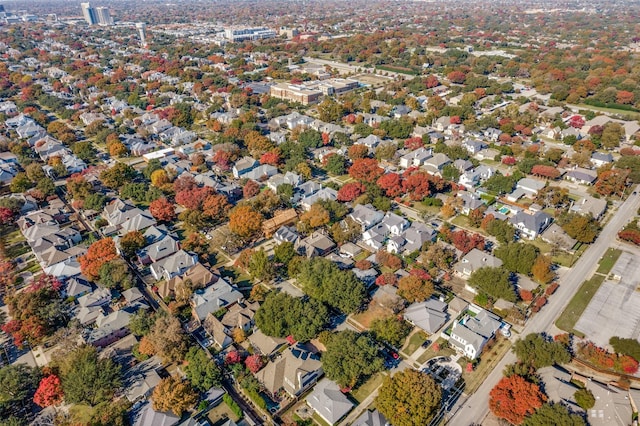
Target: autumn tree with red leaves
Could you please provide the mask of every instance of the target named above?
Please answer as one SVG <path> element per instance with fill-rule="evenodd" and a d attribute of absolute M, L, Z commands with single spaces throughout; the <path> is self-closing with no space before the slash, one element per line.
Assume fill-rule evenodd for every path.
<path fill-rule="evenodd" d="M 260 192 L 260 185 L 256 182 L 253 180 L 249 179 L 246 183 L 243 188 L 243 197 L 246 198 L 250 198 L 256 195 Z"/>
<path fill-rule="evenodd" d="M 218 221 L 224 219 L 231 207 L 227 199 L 227 197 L 221 194 L 215 194 L 207 197 L 204 202 L 202 206 L 202 210 L 203 214 L 209 218 L 214 221 Z"/>
<path fill-rule="evenodd" d="M 277 166 L 280 162 L 281 160 L 279 152 L 277 150 L 273 150 L 265 153 L 261 156 L 259 160 L 260 164 L 268 164 L 273 166 Z"/>
<path fill-rule="evenodd" d="M 118 257 L 115 244 L 112 238 L 104 238 L 93 243 L 88 249 L 86 253 L 78 258 L 82 272 L 89 280 L 98 280 L 100 268 L 107 262 L 117 259 Z"/>
<path fill-rule="evenodd" d="M 366 158 L 362 158 L 354 161 L 348 172 L 351 177 L 357 180 L 369 183 L 375 182 L 385 171 L 378 165 L 378 161 L 375 159 Z"/>
<path fill-rule="evenodd" d="M 542 165 L 534 165 L 531 170 L 531 174 L 551 179 L 556 179 L 561 175 L 558 169 L 552 166 Z"/>
<path fill-rule="evenodd" d="M 214 188 L 203 186 L 205 187 L 194 187 L 177 192 L 176 191 L 175 202 L 188 209 L 193 210 L 201 210 L 204 202 L 207 197 L 214 194 L 215 192 Z"/>
<path fill-rule="evenodd" d="M 524 421 L 525 417 L 534 413 L 536 409 L 542 406 L 547 398 L 541 391 L 538 385 L 529 382 L 521 376 L 517 375 L 513 375 L 509 377 L 503 377 L 497 385 L 491 390 L 489 404 L 491 410 L 496 416 L 504 419 L 515 425 L 519 425 Z"/>
<path fill-rule="evenodd" d="M 166 222 L 170 222 L 176 217 L 174 205 L 166 198 L 160 198 L 151 202 L 149 206 L 149 210 L 151 214 L 156 220 Z"/>
<path fill-rule="evenodd" d="M 469 233 L 464 230 L 459 230 L 451 233 L 451 241 L 454 246 L 465 254 L 469 252 L 474 248 L 476 248 L 480 250 L 484 250 L 485 245 L 485 241 L 483 236 L 479 234 L 475 233 Z"/>
<path fill-rule="evenodd" d="M 263 368 L 265 364 L 263 359 L 260 355 L 256 354 L 248 356 L 245 360 L 245 364 L 249 371 L 255 374 L 256 373 L 261 369 Z"/>
<path fill-rule="evenodd" d="M 424 141 L 419 137 L 412 137 L 405 140 L 404 145 L 405 148 L 411 150 L 415 150 L 420 148 L 424 146 Z"/>
<path fill-rule="evenodd" d="M 465 82 L 466 78 L 466 74 L 461 71 L 453 71 L 448 74 L 447 75 L 447 79 L 453 83 L 461 84 Z"/>
<path fill-rule="evenodd" d="M 52 374 L 45 377 L 41 380 L 37 389 L 34 395 L 33 400 L 37 405 L 43 408 L 53 405 L 58 405 L 62 403 L 63 399 L 63 391 L 61 381 L 57 375 Z"/>
<path fill-rule="evenodd" d="M 380 177 L 376 182 L 379 187 L 384 190 L 388 197 L 396 197 L 402 194 L 403 192 L 402 180 L 400 175 L 396 173 L 387 173 Z"/>
<path fill-rule="evenodd" d="M 344 202 L 349 202 L 354 200 L 366 191 L 366 187 L 362 183 L 358 182 L 352 182 L 346 184 L 338 191 L 337 196 L 337 200 Z"/>
<path fill-rule="evenodd" d="M 627 178 L 629 174 L 629 170 L 611 169 L 600 174 L 595 184 L 595 189 L 599 194 L 607 196 L 612 195 L 617 195 L 621 194 L 625 187 Z"/>

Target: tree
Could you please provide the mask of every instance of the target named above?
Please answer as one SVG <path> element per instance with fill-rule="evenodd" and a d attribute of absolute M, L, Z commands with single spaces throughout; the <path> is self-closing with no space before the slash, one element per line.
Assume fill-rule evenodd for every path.
<path fill-rule="evenodd" d="M 430 281 L 425 281 L 414 275 L 410 275 L 402 278 L 398 281 L 398 295 L 403 298 L 412 303 L 426 300 L 433 294 L 434 290 L 433 283 Z"/>
<path fill-rule="evenodd" d="M 408 369 L 386 377 L 375 400 L 375 404 L 379 411 L 388 419 L 393 419 L 394 426 L 403 426 L 426 425 L 430 424 L 440 407 L 442 398 L 442 390 L 432 377 L 425 373 L 411 369 Z"/>
<path fill-rule="evenodd" d="M 312 129 L 307 129 L 300 133 L 298 139 L 298 143 L 306 149 L 312 149 L 321 147 L 323 143 L 322 139 L 322 135 L 319 131 Z"/>
<path fill-rule="evenodd" d="M 343 271 L 338 268 L 336 264 L 327 259 L 318 257 L 303 262 L 300 266 L 297 278 L 298 282 L 301 287 L 309 296 L 327 304 L 336 309 L 348 314 L 356 311 L 361 305 L 366 293 L 364 285 L 351 271 Z"/>
<path fill-rule="evenodd" d="M 286 265 L 295 257 L 296 253 L 293 243 L 287 241 L 274 246 L 274 262 L 281 264 Z"/>
<path fill-rule="evenodd" d="M 263 217 L 260 213 L 255 211 L 251 206 L 245 205 L 241 205 L 232 210 L 229 215 L 229 227 L 231 231 L 243 238 L 250 238 L 256 234 L 261 229 Z"/>
<path fill-rule="evenodd" d="M 451 241 L 454 246 L 465 254 L 469 252 L 475 248 L 479 250 L 484 250 L 485 246 L 485 242 L 484 237 L 477 233 L 469 233 L 464 230 L 460 230 L 451 233 Z"/>
<path fill-rule="evenodd" d="M 309 210 L 301 215 L 300 218 L 299 225 L 302 230 L 306 230 L 313 229 L 323 226 L 329 223 L 330 219 L 330 215 L 328 211 L 319 203 L 314 203 Z"/>
<path fill-rule="evenodd" d="M 531 272 L 535 280 L 543 284 L 546 284 L 552 281 L 555 275 L 552 269 L 553 263 L 549 256 L 544 255 L 540 254 L 536 259 L 531 269 Z"/>
<path fill-rule="evenodd" d="M 176 203 L 181 205 L 187 209 L 200 211 L 207 197 L 208 197 L 216 192 L 210 187 L 205 187 L 195 187 L 177 192 L 175 198 Z"/>
<path fill-rule="evenodd" d="M 249 272 L 255 279 L 267 281 L 271 280 L 275 275 L 274 265 L 264 250 L 265 249 L 261 249 L 257 251 L 254 251 L 249 262 L 248 268 Z"/>
<path fill-rule="evenodd" d="M 362 183 L 358 182 L 353 182 L 345 184 L 338 192 L 337 197 L 338 201 L 346 202 L 350 202 L 356 199 L 362 194 L 366 192 L 366 187 Z"/>
<path fill-rule="evenodd" d="M 85 199 L 83 205 L 83 209 L 90 209 L 96 211 L 102 211 L 106 203 L 106 197 L 99 193 L 90 193 Z"/>
<path fill-rule="evenodd" d="M 626 180 L 629 175 L 629 170 L 613 169 L 599 174 L 598 179 L 595 184 L 595 189 L 598 194 L 606 196 L 622 194 L 626 185 Z"/>
<path fill-rule="evenodd" d="M 616 353 L 630 356 L 639 361 L 640 361 L 640 343 L 636 339 L 630 338 L 622 338 L 614 336 L 610 338 L 609 342 L 612 347 Z"/>
<path fill-rule="evenodd" d="M 63 392 L 60 378 L 55 373 L 42 378 L 34 395 L 33 400 L 37 405 L 44 408 L 53 405 L 58 405 L 62 403 L 63 397 Z"/>
<path fill-rule="evenodd" d="M 9 412 L 15 413 L 21 408 L 26 407 L 36 391 L 40 378 L 40 374 L 38 369 L 22 364 L 12 364 L 0 368 L 0 415 L 5 409 Z"/>
<path fill-rule="evenodd" d="M 128 153 L 129 151 L 127 147 L 121 142 L 120 141 L 116 141 L 109 144 L 108 143 L 108 148 L 110 156 L 115 157 L 121 157 Z"/>
<path fill-rule="evenodd" d="M 162 188 L 171 182 L 170 181 L 167 172 L 163 169 L 157 169 L 151 173 L 150 178 L 151 185 L 152 185 L 158 188 Z"/>
<path fill-rule="evenodd" d="M 180 417 L 184 411 L 191 409 L 195 405 L 198 400 L 198 396 L 188 381 L 184 381 L 171 376 L 161 380 L 154 390 L 152 395 L 153 405 L 153 409 L 159 411 L 167 411 L 171 410 L 174 414 Z"/>
<path fill-rule="evenodd" d="M 146 241 L 144 235 L 139 231 L 130 231 L 121 238 L 119 242 L 120 244 L 120 248 L 125 257 L 130 258 L 134 257 L 137 251 L 146 246 Z"/>
<path fill-rule="evenodd" d="M 386 173 L 377 180 L 376 182 L 379 187 L 384 190 L 386 195 L 389 197 L 396 197 L 402 194 L 403 190 L 401 178 L 400 174 L 394 173 Z"/>
<path fill-rule="evenodd" d="M 0 223 L 3 224 L 7 224 L 12 223 L 15 217 L 15 212 L 11 209 L 7 207 L 0 207 Z"/>
<path fill-rule="evenodd" d="M 18 172 L 12 179 L 10 184 L 10 188 L 11 192 L 16 193 L 22 193 L 26 191 L 33 186 L 33 184 L 26 174 L 27 173 L 22 172 Z"/>
<path fill-rule="evenodd" d="M 560 176 L 560 172 L 557 168 L 553 166 L 543 165 L 534 165 L 531 170 L 531 174 L 551 179 L 556 179 Z"/>
<path fill-rule="evenodd" d="M 523 339 L 518 339 L 513 348 L 513 350 L 520 362 L 536 369 L 548 366 L 567 363 L 571 360 L 571 356 L 566 346 L 559 342 L 556 342 L 539 334 L 531 333 Z"/>
<path fill-rule="evenodd" d="M 118 256 L 115 244 L 112 238 L 108 237 L 97 241 L 92 244 L 89 247 L 86 253 L 78 258 L 82 273 L 91 280 L 95 280 L 99 278 L 99 272 L 102 265 L 119 257 Z"/>
<path fill-rule="evenodd" d="M 473 272 L 468 280 L 469 284 L 482 292 L 495 299 L 502 298 L 508 301 L 515 302 L 516 300 L 516 293 L 510 281 L 510 273 L 504 268 L 483 267 Z"/>
<path fill-rule="evenodd" d="M 595 404 L 596 400 L 593 394 L 590 390 L 586 389 L 579 389 L 574 393 L 574 397 L 578 406 L 579 406 L 586 411 L 592 408 Z"/>
<path fill-rule="evenodd" d="M 151 202 L 149 206 L 149 210 L 151 214 L 156 220 L 164 222 L 170 222 L 174 219 L 176 215 L 174 205 L 166 198 L 159 198 Z"/>
<path fill-rule="evenodd" d="M 365 145 L 357 144 L 349 147 L 347 153 L 349 158 L 353 161 L 366 157 L 368 153 L 368 147 Z"/>
<path fill-rule="evenodd" d="M 184 369 L 187 377 L 193 386 L 201 392 L 205 392 L 215 386 L 219 387 L 222 382 L 222 372 L 214 360 L 207 356 L 204 350 L 192 346 L 189 350 L 185 357 L 187 364 Z"/>
<path fill-rule="evenodd" d="M 137 173 L 132 167 L 126 164 L 120 162 L 116 162 L 114 166 L 109 169 L 103 171 L 100 175 L 100 179 L 103 183 L 106 186 L 113 189 L 118 188 L 122 186 L 127 182 L 131 182 Z"/>
<path fill-rule="evenodd" d="M 385 171 L 378 165 L 378 161 L 374 159 L 364 158 L 354 160 L 352 165 L 349 169 L 349 175 L 353 178 L 364 182 L 371 183 L 375 182 Z"/>
<path fill-rule="evenodd" d="M 256 182 L 253 180 L 249 179 L 246 183 L 243 188 L 243 197 L 246 198 L 250 198 L 256 195 L 260 192 L 260 185 Z"/>
<path fill-rule="evenodd" d="M 293 297 L 283 292 L 270 292 L 256 313 L 255 318 L 256 324 L 265 335 L 283 338 L 292 335 L 297 341 L 307 341 L 317 336 L 327 323 L 329 318 L 328 309 L 321 303 L 313 299 L 305 300 Z"/>
<path fill-rule="evenodd" d="M 154 324 L 156 319 L 155 315 L 150 315 L 147 311 L 143 309 L 139 309 L 136 313 L 131 316 L 129 323 L 129 329 L 134 335 L 139 336 L 144 336 L 148 334 L 151 330 Z"/>
<path fill-rule="evenodd" d="M 380 355 L 377 346 L 367 335 L 358 333 L 351 330 L 344 330 L 331 335 L 326 345 L 327 349 L 322 358 L 323 370 L 328 378 L 337 382 L 340 387 L 353 387 L 362 382 L 369 376 L 383 369 L 384 363 L 383 359 Z"/>
<path fill-rule="evenodd" d="M 163 315 L 157 318 L 150 332 L 146 336 L 157 354 L 162 358 L 164 362 L 172 362 L 182 360 L 184 355 L 187 351 L 187 345 L 186 336 L 179 320 L 175 317 L 168 315 Z"/>
<path fill-rule="evenodd" d="M 59 369 L 61 374 L 62 385 L 66 402 L 94 406 L 102 402 L 111 400 L 117 388 L 121 387 L 121 370 L 119 365 L 109 358 L 99 359 L 96 348 L 89 346 L 81 346 L 68 354 L 60 363 Z"/>
<path fill-rule="evenodd" d="M 421 262 L 430 268 L 435 267 L 441 270 L 448 270 L 455 260 L 455 251 L 451 248 L 441 242 L 437 242 L 434 244 L 430 245 L 426 252 L 421 257 Z"/>
<path fill-rule="evenodd" d="M 587 424 L 583 418 L 578 414 L 571 413 L 568 408 L 561 404 L 551 404 L 545 403 L 532 414 L 524 419 L 522 426 L 529 426 L 551 425 L 556 426 L 586 426 Z"/>
<path fill-rule="evenodd" d="M 509 377 L 503 377 L 497 385 L 491 390 L 490 395 L 489 406 L 492 412 L 498 417 L 506 420 L 513 424 L 518 425 L 522 423 L 527 415 L 531 415 L 539 408 L 543 405 L 547 398 L 540 390 L 539 386 L 530 382 L 518 375 L 513 375 Z"/>
<path fill-rule="evenodd" d="M 245 364 L 251 373 L 256 373 L 261 369 L 263 368 L 265 364 L 263 358 L 258 354 L 248 356 L 245 360 Z"/>
<path fill-rule="evenodd" d="M 594 241 L 597 236 L 600 229 L 599 223 L 590 215 L 583 215 L 575 213 L 570 213 L 561 218 L 562 229 L 571 237 L 580 242 L 585 243 L 590 243 Z"/>
<path fill-rule="evenodd" d="M 66 182 L 67 192 L 71 195 L 73 199 L 80 200 L 84 200 L 91 192 L 93 188 L 91 184 L 82 175 L 78 174 L 74 174 L 67 178 Z"/>
<path fill-rule="evenodd" d="M 134 278 L 126 262 L 122 259 L 119 258 L 114 260 L 104 263 L 99 270 L 99 281 L 102 286 L 109 288 L 127 289 L 133 287 L 134 283 Z"/>
<path fill-rule="evenodd" d="M 394 347 L 400 347 L 405 339 L 413 328 L 405 321 L 395 316 L 389 316 L 382 318 L 377 318 L 372 321 L 370 329 L 377 340 L 385 342 Z"/>
<path fill-rule="evenodd" d="M 515 184 L 515 179 L 511 176 L 504 176 L 497 172 L 486 181 L 483 185 L 484 187 L 493 192 L 500 194 L 510 193 L 512 191 Z"/>
<path fill-rule="evenodd" d="M 526 275 L 530 274 L 533 266 L 538 256 L 538 248 L 531 244 L 516 242 L 512 242 L 498 247 L 494 252 L 495 256 L 502 260 L 504 268 L 510 271 Z"/>
<path fill-rule="evenodd" d="M 338 176 L 344 174 L 346 170 L 345 159 L 342 155 L 338 154 L 331 154 L 326 158 L 326 162 L 325 167 L 326 171 L 333 175 Z"/>
<path fill-rule="evenodd" d="M 502 244 L 506 244 L 512 242 L 514 238 L 515 234 L 515 230 L 513 226 L 505 220 L 498 220 L 494 219 L 490 220 L 486 227 L 487 232 L 491 235 L 495 237 Z"/>

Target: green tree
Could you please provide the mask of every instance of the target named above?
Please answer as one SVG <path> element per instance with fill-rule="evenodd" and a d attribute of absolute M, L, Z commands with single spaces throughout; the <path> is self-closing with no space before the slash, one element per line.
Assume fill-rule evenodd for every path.
<path fill-rule="evenodd" d="M 13 178 L 10 184 L 10 188 L 11 192 L 16 193 L 22 193 L 24 192 L 33 186 L 32 182 L 28 177 L 26 173 L 22 172 L 18 172 Z"/>
<path fill-rule="evenodd" d="M 69 353 L 60 363 L 61 378 L 66 402 L 80 404 L 87 404 L 93 406 L 111 399 L 122 383 L 120 366 L 108 358 L 99 359 L 96 348 L 89 346 L 82 346 Z"/>
<path fill-rule="evenodd" d="M 299 134 L 298 140 L 299 144 L 306 149 L 313 149 L 322 146 L 322 134 L 314 129 L 308 129 Z"/>
<path fill-rule="evenodd" d="M 289 242 L 284 242 L 277 245 L 274 249 L 274 261 L 282 264 L 287 265 L 296 254 L 293 243 Z"/>
<path fill-rule="evenodd" d="M 156 317 L 143 309 L 139 309 L 136 313 L 131 316 L 129 323 L 129 329 L 134 335 L 139 336 L 144 336 L 148 334 L 152 328 L 155 323 Z"/>
<path fill-rule="evenodd" d="M 91 161 L 96 158 L 96 153 L 91 142 L 89 141 L 78 142 L 74 143 L 71 149 L 74 154 L 79 158 L 85 161 Z"/>
<path fill-rule="evenodd" d="M 346 168 L 345 164 L 346 160 L 343 155 L 337 154 L 333 154 L 328 157 L 325 168 L 328 172 L 332 174 L 337 176 L 345 174 Z"/>
<path fill-rule="evenodd" d="M 99 274 L 99 281 L 101 285 L 107 288 L 113 288 L 126 289 L 131 288 L 134 284 L 134 278 L 126 262 L 123 259 L 119 258 L 105 263 L 100 267 Z"/>
<path fill-rule="evenodd" d="M 99 193 L 91 193 L 85 198 L 83 206 L 84 209 L 90 209 L 96 211 L 102 211 L 106 203 L 106 197 Z"/>
<path fill-rule="evenodd" d="M 124 163 L 120 162 L 116 162 L 114 166 L 109 169 L 105 170 L 100 174 L 100 178 L 104 185 L 108 187 L 113 189 L 118 188 L 122 186 L 127 182 L 131 182 L 136 175 L 136 171 L 130 166 Z"/>
<path fill-rule="evenodd" d="M 442 390 L 432 377 L 425 373 L 410 369 L 408 369 L 386 377 L 375 400 L 375 404 L 379 411 L 388 419 L 392 419 L 394 426 L 405 426 L 426 425 L 430 424 L 441 405 L 442 395 Z"/>
<path fill-rule="evenodd" d="M 460 172 L 456 167 L 451 164 L 445 165 L 442 171 L 442 177 L 447 180 L 455 182 L 458 182 L 458 180 L 460 176 Z"/>
<path fill-rule="evenodd" d="M 505 176 L 497 172 L 485 182 L 483 186 L 489 190 L 500 194 L 510 193 L 512 191 L 516 181 L 512 176 Z"/>
<path fill-rule="evenodd" d="M 305 300 L 293 297 L 283 292 L 270 292 L 256 313 L 255 318 L 256 324 L 261 331 L 267 335 L 281 338 L 293 335 L 296 340 L 307 341 L 317 336 L 327 323 L 329 318 L 328 309 L 321 303 L 312 299 Z"/>
<path fill-rule="evenodd" d="M 508 301 L 515 302 L 517 298 L 513 285 L 511 284 L 509 271 L 503 268 L 483 267 L 473 272 L 468 280 L 469 284 L 482 292 L 495 299 L 502 298 Z"/>
<path fill-rule="evenodd" d="M 587 389 L 580 389 L 575 392 L 574 397 L 578 405 L 585 410 L 589 410 L 594 406 L 596 401 L 594 396 L 592 392 Z"/>
<path fill-rule="evenodd" d="M 582 243 L 590 243 L 594 241 L 600 230 L 600 225 L 593 217 L 574 213 L 569 213 L 560 219 L 561 226 L 566 233 L 571 237 Z"/>
<path fill-rule="evenodd" d="M 328 378 L 335 381 L 342 387 L 352 387 L 362 382 L 369 376 L 383 369 L 384 363 L 376 344 L 367 335 L 358 333 L 351 330 L 344 330 L 330 336 L 326 345 L 327 349 L 322 358 L 323 370 Z"/>
<path fill-rule="evenodd" d="M 527 275 L 531 273 L 532 267 L 538 255 L 538 248 L 531 244 L 517 242 L 513 242 L 501 246 L 494 250 L 494 254 L 503 261 L 503 265 L 507 270 Z"/>
<path fill-rule="evenodd" d="M 130 259 L 135 257 L 137 251 L 146 246 L 146 240 L 142 232 L 138 231 L 130 231 L 121 238 L 119 242 L 122 253 L 125 257 Z"/>
<path fill-rule="evenodd" d="M 259 250 L 254 252 L 253 253 L 249 262 L 249 273 L 256 279 L 268 281 L 272 279 L 275 275 L 275 271 L 273 263 L 269 258 L 263 248 Z"/>
<path fill-rule="evenodd" d="M 205 353 L 205 351 L 197 347 L 191 347 L 185 358 L 188 364 L 185 368 L 185 372 L 192 385 L 197 389 L 204 392 L 215 386 L 220 386 L 222 379 L 222 372 L 215 362 Z"/>
<path fill-rule="evenodd" d="M 366 291 L 363 283 L 350 271 L 342 271 L 332 262 L 328 259 L 317 257 L 309 260 L 300 265 L 299 272 L 297 276 L 298 283 L 309 296 L 326 303 L 331 306 L 345 313 L 351 313 L 356 311 L 361 305 L 364 299 Z"/>
<path fill-rule="evenodd" d="M 395 316 L 389 316 L 382 318 L 377 318 L 372 321 L 370 329 L 377 340 L 385 342 L 397 348 L 401 346 L 404 340 L 412 330 L 412 327 L 405 321 Z"/>
<path fill-rule="evenodd" d="M 585 420 L 578 414 L 571 413 L 568 408 L 561 404 L 544 404 L 531 415 L 525 418 L 521 426 L 586 426 L 587 424 Z"/>
<path fill-rule="evenodd" d="M 31 402 L 31 400 L 38 386 L 41 376 L 39 370 L 23 364 L 13 364 L 0 368 L 0 414 L 6 414 L 6 417 L 23 407 L 27 407 Z"/>
<path fill-rule="evenodd" d="M 640 343 L 636 339 L 630 338 L 622 338 L 615 336 L 610 338 L 609 342 L 612 347 L 616 353 L 630 356 L 639 361 L 640 361 Z"/>
<path fill-rule="evenodd" d="M 571 356 L 567 348 L 561 343 L 547 339 L 539 334 L 531 333 L 523 339 L 519 339 L 514 345 L 513 350 L 520 362 L 533 367 L 536 369 L 557 364 L 563 364 L 567 363 L 571 360 Z"/>
<path fill-rule="evenodd" d="M 501 244 L 505 244 L 513 241 L 515 234 L 515 230 L 513 226 L 505 220 L 495 220 L 490 221 L 487 227 L 487 232 L 491 235 L 495 237 Z"/>

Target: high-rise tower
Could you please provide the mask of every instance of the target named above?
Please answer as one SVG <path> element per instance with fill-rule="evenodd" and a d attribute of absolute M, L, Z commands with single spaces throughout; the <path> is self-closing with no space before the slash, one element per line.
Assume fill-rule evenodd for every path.
<path fill-rule="evenodd" d="M 86 3 L 81 3 L 81 7 L 83 14 L 84 18 L 87 22 L 90 25 L 94 25 L 98 23 L 98 20 L 96 16 L 95 10 L 91 7 L 89 2 L 84 2 Z"/>
<path fill-rule="evenodd" d="M 146 48 L 147 47 L 146 36 L 146 23 L 142 22 L 140 22 L 135 24 L 139 34 L 142 47 Z"/>

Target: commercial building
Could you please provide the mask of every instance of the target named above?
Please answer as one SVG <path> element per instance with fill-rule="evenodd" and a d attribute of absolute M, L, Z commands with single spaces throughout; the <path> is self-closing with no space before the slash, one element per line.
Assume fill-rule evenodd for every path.
<path fill-rule="evenodd" d="M 84 18 L 89 25 L 94 25 L 98 23 L 98 20 L 94 9 L 92 8 L 91 7 L 89 2 L 85 2 L 87 3 L 81 3 L 81 7 L 83 14 Z"/>
<path fill-rule="evenodd" d="M 99 25 L 108 26 L 113 25 L 113 19 L 108 8 L 106 7 L 97 7 L 95 10 Z"/>
<path fill-rule="evenodd" d="M 255 27 L 253 28 L 228 28 L 224 30 L 225 38 L 231 42 L 238 42 L 248 40 L 254 40 L 274 38 L 276 36 L 276 32 L 274 30 L 264 27 Z"/>
<path fill-rule="evenodd" d="M 279 84 L 272 86 L 270 90 L 270 95 L 273 97 L 299 103 L 306 105 L 317 102 L 323 93 L 320 90 L 307 88 L 306 86 L 287 83 L 279 83 Z"/>
<path fill-rule="evenodd" d="M 109 9 L 106 7 L 102 7 L 92 8 L 89 2 L 81 3 L 81 8 L 83 13 L 83 17 L 89 25 L 101 25 L 106 26 L 113 25 L 113 18 L 111 17 Z"/>

